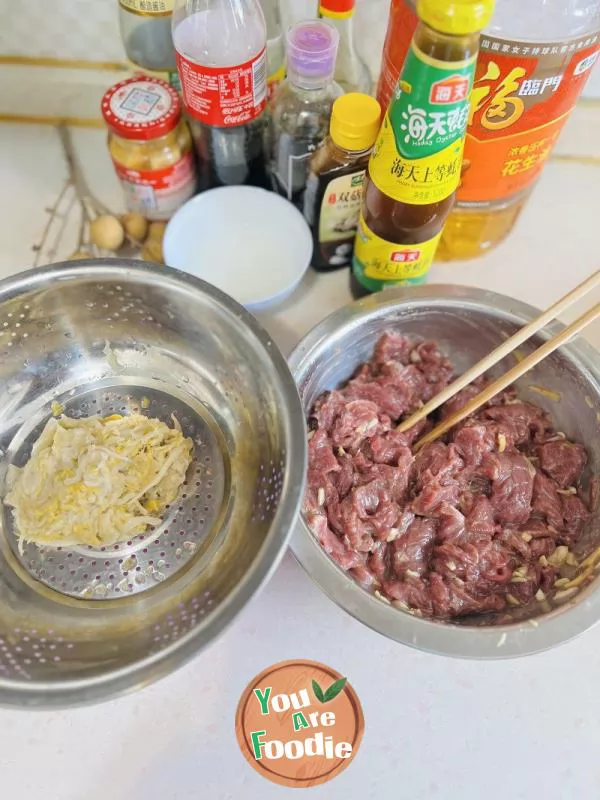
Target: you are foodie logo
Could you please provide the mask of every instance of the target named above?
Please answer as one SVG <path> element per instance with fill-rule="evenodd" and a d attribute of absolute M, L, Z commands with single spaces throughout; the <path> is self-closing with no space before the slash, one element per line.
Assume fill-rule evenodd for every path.
<path fill-rule="evenodd" d="M 364 731 L 364 719 L 360 702 L 354 690 L 345 677 L 324 664 L 312 661 L 292 660 L 273 665 L 255 677 L 246 688 L 239 703 L 236 716 L 236 732 L 238 743 L 245 758 L 256 771 L 276 784 L 294 787 L 309 787 L 325 783 L 335 777 L 349 765 L 358 750 Z"/>

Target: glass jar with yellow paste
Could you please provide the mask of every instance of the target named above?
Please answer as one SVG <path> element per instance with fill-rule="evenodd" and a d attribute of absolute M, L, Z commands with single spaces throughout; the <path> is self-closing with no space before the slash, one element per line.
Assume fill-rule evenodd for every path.
<path fill-rule="evenodd" d="M 108 146 L 115 169 L 124 191 L 128 211 L 137 211 L 150 220 L 166 220 L 197 191 L 192 139 L 186 122 L 182 117 L 181 101 L 176 91 L 161 79 L 145 76 L 131 78 L 117 84 L 107 91 L 102 101 L 102 112 L 109 130 Z"/>

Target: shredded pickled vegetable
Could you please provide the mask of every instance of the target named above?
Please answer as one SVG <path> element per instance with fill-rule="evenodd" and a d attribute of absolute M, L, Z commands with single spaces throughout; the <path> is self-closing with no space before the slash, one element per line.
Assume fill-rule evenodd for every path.
<path fill-rule="evenodd" d="M 94 416 L 82 419 L 62 418 L 49 420 L 32 450 L 31 458 L 23 468 L 12 468 L 9 478 L 10 490 L 4 502 L 13 508 L 17 533 L 22 541 L 47 546 L 91 545 L 97 547 L 124 541 L 160 523 L 165 508 L 176 499 L 192 459 L 193 441 L 184 437 L 176 418 L 173 429 L 159 420 L 136 414 L 125 416 L 115 414 L 107 417 Z"/>

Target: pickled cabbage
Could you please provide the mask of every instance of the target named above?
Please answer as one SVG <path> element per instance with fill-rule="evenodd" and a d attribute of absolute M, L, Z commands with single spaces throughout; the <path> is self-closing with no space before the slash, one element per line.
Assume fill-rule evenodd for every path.
<path fill-rule="evenodd" d="M 23 468 L 13 467 L 9 475 L 9 490 L 4 502 L 13 508 L 17 534 L 20 540 L 47 546 L 88 545 L 98 547 L 125 541 L 160 523 L 162 513 L 177 497 L 192 459 L 193 442 L 183 436 L 176 418 L 173 429 L 159 420 L 136 414 L 125 416 L 115 414 L 107 417 L 96 416 L 80 419 L 65 417 L 50 419 L 32 450 L 31 458 Z"/>

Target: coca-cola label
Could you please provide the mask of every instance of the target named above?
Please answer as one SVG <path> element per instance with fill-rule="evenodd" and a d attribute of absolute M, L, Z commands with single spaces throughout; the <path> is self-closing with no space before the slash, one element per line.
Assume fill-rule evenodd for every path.
<path fill-rule="evenodd" d="M 183 97 L 187 112 L 194 118 L 210 126 L 231 127 L 246 124 L 260 115 L 265 108 L 267 96 L 267 70 L 266 47 L 258 55 L 241 65 L 222 67 L 211 67 L 198 64 L 177 53 L 177 61 Z"/>

